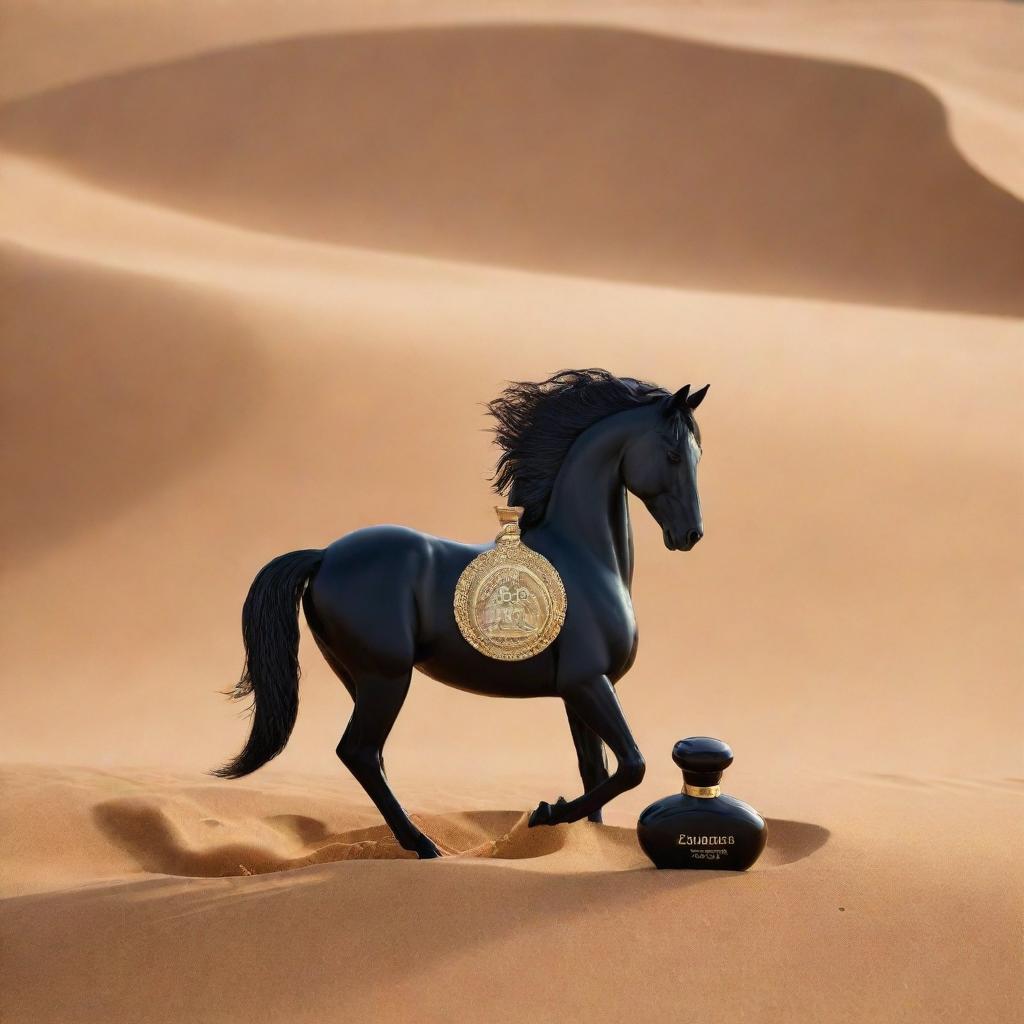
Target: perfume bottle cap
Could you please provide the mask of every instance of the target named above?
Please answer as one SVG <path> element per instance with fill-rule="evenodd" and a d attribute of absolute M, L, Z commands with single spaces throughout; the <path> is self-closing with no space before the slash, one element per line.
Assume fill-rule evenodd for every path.
<path fill-rule="evenodd" d="M 682 769 L 685 784 L 684 791 L 696 796 L 717 796 L 719 783 L 723 772 L 732 764 L 734 756 L 730 747 L 719 739 L 701 736 L 687 738 L 676 743 L 673 749 L 673 761 Z M 695 792 L 698 790 L 707 790 L 707 793 Z"/>

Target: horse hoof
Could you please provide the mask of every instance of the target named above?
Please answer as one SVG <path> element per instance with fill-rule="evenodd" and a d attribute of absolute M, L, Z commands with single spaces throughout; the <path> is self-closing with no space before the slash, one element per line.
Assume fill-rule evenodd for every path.
<path fill-rule="evenodd" d="M 529 828 L 538 825 L 552 825 L 562 823 L 566 820 L 562 811 L 567 804 L 565 797 L 561 795 L 553 806 L 543 800 L 530 816 L 528 823 Z"/>
<path fill-rule="evenodd" d="M 419 859 L 437 859 L 442 857 L 443 855 L 433 842 L 426 837 L 424 837 L 422 842 L 418 842 L 414 850 Z"/>
<path fill-rule="evenodd" d="M 552 808 L 549 803 L 542 801 L 532 813 L 528 821 L 528 827 L 551 824 Z"/>

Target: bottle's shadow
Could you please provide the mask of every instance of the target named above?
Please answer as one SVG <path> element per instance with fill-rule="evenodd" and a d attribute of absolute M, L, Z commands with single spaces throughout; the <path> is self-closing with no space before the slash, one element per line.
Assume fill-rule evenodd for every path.
<path fill-rule="evenodd" d="M 766 820 L 768 828 L 768 841 L 764 852 L 756 867 L 776 867 L 802 860 L 812 855 L 822 848 L 829 839 L 831 834 L 829 830 L 816 824 L 791 820 L 770 818 Z"/>
<path fill-rule="evenodd" d="M 94 807 L 94 822 L 107 839 L 130 855 L 144 871 L 186 877 L 222 877 L 264 874 L 323 864 L 357 860 L 410 860 L 414 856 L 400 847 L 386 825 L 336 832 L 319 819 L 297 814 L 272 816 L 254 821 L 245 838 L 217 842 L 217 832 L 225 828 L 217 819 L 205 818 L 179 824 L 158 805 L 138 797 L 104 802 Z M 527 814 L 516 811 L 483 811 L 441 815 L 415 816 L 420 827 L 433 837 L 447 855 L 462 858 L 521 861 L 560 855 L 566 856 L 565 870 L 574 873 L 613 873 L 651 869 L 637 842 L 633 829 L 577 823 L 571 826 L 527 828 Z M 774 869 L 810 857 L 828 842 L 830 831 L 816 824 L 782 819 L 768 819 L 768 845 L 754 870 Z M 551 867 L 560 872 L 563 867 L 552 862 Z"/>

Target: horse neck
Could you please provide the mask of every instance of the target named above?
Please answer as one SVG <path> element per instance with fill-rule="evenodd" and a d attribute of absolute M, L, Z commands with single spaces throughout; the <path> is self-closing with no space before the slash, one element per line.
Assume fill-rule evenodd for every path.
<path fill-rule="evenodd" d="M 638 428 L 641 409 L 611 415 L 584 431 L 575 441 L 558 472 L 540 529 L 556 532 L 564 542 L 583 547 L 600 562 L 616 572 L 628 588 L 631 584 L 633 568 L 633 540 L 629 514 L 627 494 L 622 475 L 622 462 L 625 446 Z"/>

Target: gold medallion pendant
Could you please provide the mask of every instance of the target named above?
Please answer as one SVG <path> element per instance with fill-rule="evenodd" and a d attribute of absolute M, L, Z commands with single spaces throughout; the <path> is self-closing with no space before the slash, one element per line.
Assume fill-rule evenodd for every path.
<path fill-rule="evenodd" d="M 523 508 L 498 506 L 496 510 L 501 528 L 494 548 L 479 555 L 468 565 L 459 578 L 454 595 L 454 612 L 460 631 L 468 643 L 488 657 L 505 661 L 525 660 L 543 651 L 558 636 L 564 621 L 567 603 L 564 585 L 558 573 L 547 559 L 522 543 L 518 522 Z"/>

